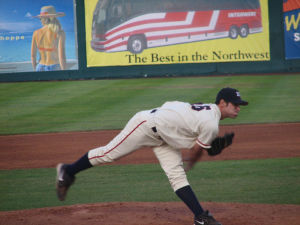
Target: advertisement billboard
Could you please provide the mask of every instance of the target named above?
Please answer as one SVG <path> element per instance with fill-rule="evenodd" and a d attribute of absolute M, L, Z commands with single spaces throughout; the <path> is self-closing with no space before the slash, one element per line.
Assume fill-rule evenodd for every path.
<path fill-rule="evenodd" d="M 62 70 L 71 70 L 78 69 L 77 44 L 76 24 L 74 23 L 75 9 L 73 0 L 67 0 L 63 1 L 55 0 L 49 0 L 45 5 L 45 1 L 13 0 L 8 1 L 0 0 L 0 61 L 0 73 L 39 71 Z"/>
<path fill-rule="evenodd" d="M 239 61 L 270 61 L 268 6 L 267 0 L 228 0 L 224 1 L 216 0 L 189 0 L 183 1 L 175 0 L 85 0 L 87 67 L 100 66 L 127 65 L 140 65 L 184 63 L 228 62 Z"/>

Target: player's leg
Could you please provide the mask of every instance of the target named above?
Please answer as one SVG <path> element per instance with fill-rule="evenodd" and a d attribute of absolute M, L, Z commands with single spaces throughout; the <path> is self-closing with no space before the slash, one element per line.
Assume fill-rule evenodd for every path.
<path fill-rule="evenodd" d="M 112 140 L 105 146 L 103 146 L 90 150 L 74 163 L 64 165 L 66 173 L 71 176 L 74 176 L 81 171 L 103 163 L 109 163 L 130 153 L 140 147 L 140 140 L 142 140 L 141 126 L 142 126 L 144 121 L 136 121 L 139 123 L 135 123 L 135 128 L 130 126 L 134 124 L 131 120 L 124 129 Z"/>
<path fill-rule="evenodd" d="M 154 148 L 154 152 L 159 161 L 161 166 L 165 172 L 175 193 L 188 207 L 192 211 L 194 215 L 194 225 L 222 225 L 217 221 L 216 221 L 208 211 L 204 211 L 192 189 L 187 180 L 183 165 L 181 151 L 173 148 L 167 145 L 163 145 L 158 147 Z"/>
<path fill-rule="evenodd" d="M 149 112 L 145 111 L 138 113 L 130 120 L 122 131 L 111 141 L 105 146 L 93 149 L 89 151 L 78 160 L 71 164 L 59 164 L 57 167 L 57 177 L 56 186 L 58 198 L 61 200 L 64 200 L 69 187 L 73 184 L 76 174 L 81 171 L 100 164 L 112 162 L 138 149 L 143 146 L 157 146 L 162 144 L 162 140 L 159 139 L 157 135 L 151 129 L 148 123 L 148 118 Z"/>
<path fill-rule="evenodd" d="M 124 156 L 129 154 L 138 149 L 144 146 L 160 146 L 163 142 L 156 133 L 152 131 L 149 117 L 150 113 L 149 111 L 143 111 L 138 113 L 130 120 L 122 131 L 109 143 L 105 146 L 94 149 L 88 152 L 88 156 L 90 163 L 94 166 L 99 164 L 112 162 Z"/>
<path fill-rule="evenodd" d="M 181 151 L 177 149 L 174 149 L 168 145 L 164 145 L 154 148 L 154 152 L 159 161 L 162 168 L 166 174 L 174 191 L 177 195 L 189 208 L 195 215 L 199 215 L 204 211 L 199 202 L 188 182 L 184 169 L 182 159 Z"/>

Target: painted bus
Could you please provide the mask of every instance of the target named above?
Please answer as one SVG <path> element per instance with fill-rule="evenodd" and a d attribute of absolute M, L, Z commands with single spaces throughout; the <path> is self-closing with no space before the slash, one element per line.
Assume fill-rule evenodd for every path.
<path fill-rule="evenodd" d="M 259 0 L 99 0 L 96 6 L 93 14 L 91 46 L 93 50 L 101 52 L 112 52 L 129 51 L 134 54 L 138 54 L 149 48 L 180 44 L 222 38 L 228 38 L 235 39 L 239 36 L 244 39 L 250 34 L 261 32 L 263 31 L 260 4 Z"/>

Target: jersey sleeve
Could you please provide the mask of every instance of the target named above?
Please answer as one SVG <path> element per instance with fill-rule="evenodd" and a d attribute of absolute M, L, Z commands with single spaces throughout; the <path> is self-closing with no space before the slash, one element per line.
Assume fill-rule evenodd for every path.
<path fill-rule="evenodd" d="M 211 148 L 211 143 L 217 136 L 219 131 L 218 124 L 217 124 L 213 122 L 208 122 L 204 124 L 201 129 L 200 132 L 199 136 L 197 138 L 196 143 L 202 147 L 203 148 L 207 149 Z"/>

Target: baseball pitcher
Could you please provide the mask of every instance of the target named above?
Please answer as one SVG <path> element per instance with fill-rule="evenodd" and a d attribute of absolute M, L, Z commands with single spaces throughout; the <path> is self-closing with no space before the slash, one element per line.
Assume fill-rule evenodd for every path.
<path fill-rule="evenodd" d="M 61 163 L 57 165 L 56 189 L 59 200 L 63 201 L 70 186 L 74 183 L 76 174 L 81 171 L 103 163 L 110 163 L 143 147 L 148 146 L 152 147 L 157 158 L 169 181 L 172 188 L 178 197 L 184 202 L 194 215 L 194 225 L 221 225 L 210 213 L 202 208 L 187 179 L 186 171 L 192 169 L 194 165 L 201 157 L 205 151 L 211 156 L 219 155 L 226 147 L 232 144 L 234 133 L 225 134 L 223 137 L 218 136 L 219 130 L 219 121 L 228 118 L 237 118 L 241 106 L 249 105 L 247 101 L 242 100 L 239 91 L 235 89 L 227 87 L 220 90 L 216 97 L 215 104 L 206 104 L 202 103 L 192 104 L 178 101 L 166 102 L 161 106 L 151 110 L 147 110 L 139 112 L 132 117 L 122 131 L 112 140 L 107 145 L 96 148 L 89 151 L 75 162 L 71 164 L 65 164 Z M 185 165 L 183 163 L 181 149 L 190 149 L 189 156 Z"/>

